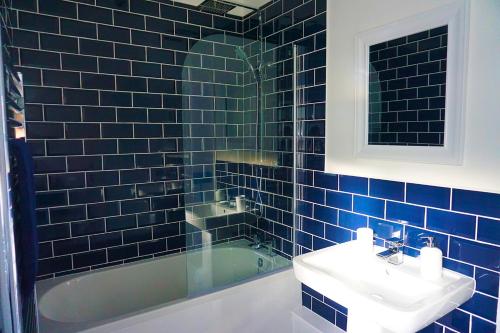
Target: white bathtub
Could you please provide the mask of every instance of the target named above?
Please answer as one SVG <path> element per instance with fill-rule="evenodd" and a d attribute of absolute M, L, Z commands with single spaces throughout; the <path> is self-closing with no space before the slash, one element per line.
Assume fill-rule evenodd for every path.
<path fill-rule="evenodd" d="M 38 282 L 37 287 L 40 333 L 68 333 L 79 332 L 89 328 L 96 327 L 142 313 L 176 304 L 211 291 L 234 285 L 240 282 L 288 267 L 291 261 L 279 256 L 269 257 L 264 250 L 252 250 L 247 240 L 238 240 L 204 249 L 116 267 Z"/>

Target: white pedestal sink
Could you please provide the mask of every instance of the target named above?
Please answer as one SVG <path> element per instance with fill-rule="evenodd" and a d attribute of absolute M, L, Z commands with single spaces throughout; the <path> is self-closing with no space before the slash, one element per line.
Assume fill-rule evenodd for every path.
<path fill-rule="evenodd" d="M 435 281 L 424 280 L 420 274 L 420 259 L 406 256 L 403 264 L 395 266 L 375 256 L 385 248 L 375 246 L 372 253 L 360 254 L 356 241 L 352 241 L 295 257 L 293 261 L 295 275 L 298 280 L 327 297 L 348 308 L 348 333 L 413 333 L 425 327 L 465 302 L 473 295 L 476 280 L 450 270 L 444 269 L 442 278 Z"/>

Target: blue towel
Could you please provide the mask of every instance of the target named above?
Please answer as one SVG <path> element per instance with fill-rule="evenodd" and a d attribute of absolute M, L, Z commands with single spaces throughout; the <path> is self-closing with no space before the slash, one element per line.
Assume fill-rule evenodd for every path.
<path fill-rule="evenodd" d="M 13 158 L 15 159 L 14 164 L 11 168 L 12 179 L 17 179 L 17 184 L 12 188 L 14 205 L 14 228 L 16 243 L 17 264 L 21 295 L 28 298 L 33 290 L 36 279 L 37 271 L 38 250 L 37 223 L 35 208 L 36 206 L 35 196 L 34 175 L 34 169 L 32 155 L 28 144 L 22 139 L 14 139 L 10 141 L 10 147 Z"/>

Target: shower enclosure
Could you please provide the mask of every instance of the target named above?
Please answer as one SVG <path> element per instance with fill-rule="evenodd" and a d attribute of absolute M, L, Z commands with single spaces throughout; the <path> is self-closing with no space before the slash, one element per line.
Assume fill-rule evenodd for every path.
<path fill-rule="evenodd" d="M 70 62 L 59 63 L 63 57 L 81 56 L 79 47 L 69 52 L 53 50 L 42 51 L 53 56 L 47 63 L 36 63 L 36 57 L 21 57 L 17 66 L 29 73 L 44 72 L 44 82 L 30 81 L 27 90 L 31 92 L 26 104 L 33 105 L 43 112 L 42 118 L 32 112 L 27 120 L 26 138 L 34 147 L 39 201 L 40 266 L 37 297 L 39 322 L 51 322 L 42 332 L 59 331 L 58 323 L 67 324 L 63 331 L 90 327 L 96 322 L 205 294 L 290 267 L 295 251 L 296 154 L 297 148 L 298 57 L 292 40 L 282 39 L 284 25 L 277 34 L 272 32 L 273 19 L 265 16 L 267 2 L 260 8 L 245 7 L 242 0 L 232 2 L 207 0 L 197 7 L 162 3 L 170 11 L 178 10 L 212 20 L 207 26 L 172 16 L 164 10 L 155 17 L 144 13 L 144 20 L 166 24 L 148 31 L 148 25 L 129 27 L 125 39 L 99 40 L 102 31 L 113 25 L 92 23 L 99 27 L 97 37 L 65 35 L 83 44 L 93 39 L 113 47 L 112 56 L 100 49 L 87 57 L 96 61 L 97 69 Z M 50 82 L 48 74 L 78 75 L 78 83 Z M 0 299 L 2 306 L 16 296 L 15 285 L 4 285 Z M 78 310 L 84 300 L 89 304 L 99 304 L 107 310 L 88 313 Z M 109 286 L 102 295 L 86 292 L 82 280 L 95 286 Z M 157 40 L 137 41 L 130 34 L 158 34 L 159 45 L 151 46 Z M 12 45 L 18 53 L 33 52 L 32 45 Z M 131 14 L 117 5 L 107 10 L 114 15 Z M 47 91 L 64 92 L 63 98 L 44 99 Z M 146 59 L 128 53 L 129 47 L 146 51 Z M 113 300 L 127 291 L 131 299 L 118 305 Z M 45 125 L 63 129 L 61 133 L 37 131 Z M 65 149 L 48 152 L 49 143 L 61 145 Z M 27 318 L 14 309 L 12 313 L 17 321 Z M 47 34 L 30 27 L 30 34 Z M 27 12 L 31 9 L 16 8 L 14 12 Z M 2 225 L 3 234 L 13 225 Z M 134 86 L 138 82 L 146 82 L 142 88 Z M 2 208 L 4 218 L 11 212 Z M 37 322 L 31 315 L 29 325 Z M 168 22 L 176 28 L 168 31 Z M 55 114 L 62 108 L 67 114 Z M 114 48 L 123 48 L 120 55 Z"/>
<path fill-rule="evenodd" d="M 184 179 L 186 218 L 187 277 L 189 295 L 195 295 L 290 266 L 293 253 L 294 220 L 293 207 L 293 160 L 294 71 L 291 46 L 285 50 L 263 38 L 263 13 L 257 10 L 248 21 L 250 28 L 243 36 L 234 34 L 212 34 L 193 44 L 184 61 L 182 72 L 182 127 L 184 157 Z M 262 257 L 254 261 L 245 263 L 245 270 L 237 269 L 242 263 L 228 259 L 224 262 L 216 262 L 211 252 L 226 246 L 235 246 L 253 249 L 262 253 Z M 226 280 L 216 280 L 213 270 L 226 270 L 232 272 Z M 276 177 L 288 183 L 286 188 L 274 188 Z"/>

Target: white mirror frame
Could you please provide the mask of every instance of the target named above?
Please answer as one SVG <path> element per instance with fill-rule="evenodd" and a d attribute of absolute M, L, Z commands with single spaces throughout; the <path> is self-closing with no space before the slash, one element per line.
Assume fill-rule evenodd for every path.
<path fill-rule="evenodd" d="M 383 160 L 398 160 L 410 162 L 440 164 L 461 165 L 463 160 L 464 132 L 465 80 L 467 36 L 465 7 L 457 3 L 453 3 L 382 26 L 359 33 L 355 38 L 355 132 L 354 157 Z M 368 112 L 369 50 L 370 46 L 383 42 L 442 26 L 448 25 L 447 67 L 446 76 L 445 121 L 444 146 L 407 146 L 385 145 L 368 145 Z"/>

